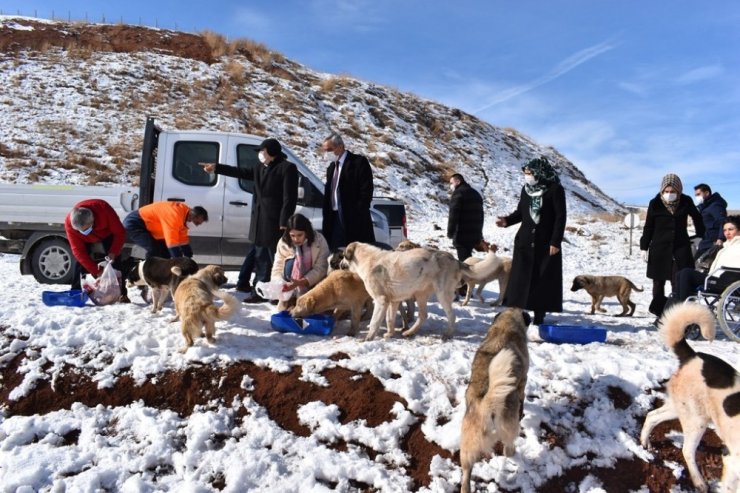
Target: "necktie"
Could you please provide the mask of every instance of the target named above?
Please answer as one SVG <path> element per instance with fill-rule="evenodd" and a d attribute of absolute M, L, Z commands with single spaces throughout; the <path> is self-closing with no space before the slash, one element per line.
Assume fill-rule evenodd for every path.
<path fill-rule="evenodd" d="M 331 201 L 333 210 L 338 210 L 337 203 L 337 190 L 339 175 L 339 161 L 334 162 L 335 167 L 332 179 L 331 192 Z"/>

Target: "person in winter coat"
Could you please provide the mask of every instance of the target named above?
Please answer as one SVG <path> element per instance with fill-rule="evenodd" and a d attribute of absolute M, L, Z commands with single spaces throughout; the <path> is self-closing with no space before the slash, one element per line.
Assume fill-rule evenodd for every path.
<path fill-rule="evenodd" d="M 653 280 L 652 299 L 648 310 L 659 318 L 662 313 L 667 299 L 665 295 L 665 282 L 670 281 L 674 292 L 676 292 L 675 275 L 680 269 L 694 266 L 689 235 L 687 231 L 688 216 L 692 219 L 697 236 L 704 236 L 704 224 L 701 216 L 690 197 L 682 193 L 683 189 L 681 179 L 673 173 L 663 176 L 659 192 L 649 203 L 639 249 L 647 252 L 647 277 Z"/>
<path fill-rule="evenodd" d="M 120 255 L 125 241 L 126 232 L 117 214 L 110 204 L 100 199 L 88 199 L 77 203 L 66 217 L 64 222 L 65 232 L 74 256 L 77 261 L 73 269 L 71 289 L 81 289 L 81 275 L 90 272 L 96 279 L 103 273 L 97 262 L 107 256 L 112 262 L 113 268 L 122 271 L 126 270 L 127 265 Z M 121 283 L 121 302 L 129 302 L 125 283 Z M 99 250 L 100 259 L 93 259 L 94 250 Z"/>
<path fill-rule="evenodd" d="M 294 290 L 294 296 L 288 301 L 280 301 L 277 308 L 281 311 L 285 310 L 294 305 L 296 297 L 306 292 L 320 281 L 326 277 L 328 269 L 328 259 L 331 253 L 327 242 L 323 236 L 314 230 L 309 219 L 301 214 L 295 214 L 288 219 L 287 227 L 277 245 L 277 251 L 272 268 L 271 279 L 282 279 L 287 282 L 283 288 L 287 291 Z"/>
<path fill-rule="evenodd" d="M 727 216 L 727 202 L 717 193 L 712 193 L 711 188 L 706 184 L 702 183 L 694 186 L 694 195 L 698 210 L 701 214 L 705 230 L 703 237 L 697 248 L 695 255 L 697 259 L 714 245 L 721 246 L 725 238 L 722 230 L 724 222 Z"/>
<path fill-rule="evenodd" d="M 699 287 L 703 285 L 707 277 L 713 276 L 716 271 L 721 268 L 740 268 L 740 236 L 738 232 L 740 229 L 740 216 L 735 215 L 726 217 L 723 227 L 723 234 L 727 241 L 723 245 L 718 252 L 707 274 L 689 267 L 680 270 L 677 275 L 677 288 L 676 299 L 681 302 L 696 292 Z"/>
<path fill-rule="evenodd" d="M 146 259 L 155 256 L 165 258 L 179 257 L 183 256 L 192 257 L 193 252 L 189 242 L 189 231 L 188 222 L 196 226 L 208 221 L 208 212 L 201 206 L 190 207 L 184 203 L 171 201 L 160 201 L 143 206 L 127 215 L 124 219 L 123 224 L 130 239 L 146 251 Z"/>
<path fill-rule="evenodd" d="M 461 174 L 456 173 L 451 176 L 449 181 L 452 194 L 450 202 L 447 232 L 447 237 L 452 239 L 459 260 L 463 261 L 472 255 L 473 249 L 483 238 L 482 232 L 484 223 L 483 202 L 481 195 L 466 182 Z"/>
<path fill-rule="evenodd" d="M 355 241 L 374 244 L 375 238 L 370 209 L 373 193 L 373 176 L 370 164 L 366 157 L 346 151 L 342 138 L 337 134 L 332 134 L 324 140 L 321 147 L 331 161 L 327 168 L 324 194 L 322 231 L 329 243 L 330 249 L 335 250 Z"/>
<path fill-rule="evenodd" d="M 566 200 L 564 190 L 554 169 L 545 157 L 530 160 L 523 168 L 525 184 L 522 189 L 517 209 L 508 216 L 497 218 L 496 224 L 501 227 L 507 227 L 518 223 L 522 223 L 515 237 L 510 278 L 502 303 L 504 306 L 515 307 L 534 311 L 533 323 L 538 325 L 543 323 L 546 312 L 562 312 L 562 259 L 561 244 L 563 239 L 566 221 Z"/>
<path fill-rule="evenodd" d="M 287 155 L 283 153 L 281 144 L 275 138 L 267 138 L 258 147 L 258 158 L 262 164 L 253 170 L 214 163 L 203 164 L 205 171 L 234 177 L 254 180 L 254 190 L 250 224 L 249 239 L 253 244 L 254 258 L 255 282 L 269 282 L 274 259 L 278 242 L 287 228 L 288 220 L 294 213 L 297 205 L 298 183 L 298 173 L 296 165 L 287 160 Z M 262 302 L 266 300 L 253 291 L 244 301 L 248 303 Z M 249 255 L 244 263 L 249 260 Z"/>

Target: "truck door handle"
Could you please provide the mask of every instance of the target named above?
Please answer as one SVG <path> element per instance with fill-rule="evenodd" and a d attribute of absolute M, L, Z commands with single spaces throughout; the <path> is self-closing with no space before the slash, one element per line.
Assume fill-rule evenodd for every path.
<path fill-rule="evenodd" d="M 239 206 L 249 206 L 249 204 L 248 202 L 236 201 L 230 201 L 229 204 Z"/>
<path fill-rule="evenodd" d="M 185 202 L 185 199 L 183 198 L 173 197 L 169 197 L 165 200 L 169 201 L 180 202 Z"/>

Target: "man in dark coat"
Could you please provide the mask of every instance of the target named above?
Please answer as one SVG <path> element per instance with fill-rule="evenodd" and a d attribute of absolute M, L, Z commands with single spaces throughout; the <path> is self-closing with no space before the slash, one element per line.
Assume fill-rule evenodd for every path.
<path fill-rule="evenodd" d="M 530 160 L 523 168 L 525 182 L 516 211 L 505 217 L 498 217 L 496 223 L 499 227 L 507 227 L 518 223 L 522 223 L 515 237 L 510 279 L 502 302 L 504 306 L 515 307 L 534 311 L 533 324 L 543 324 L 546 312 L 562 312 L 562 257 L 561 248 L 566 222 L 566 202 L 564 190 L 556 173 L 545 157 Z"/>
<path fill-rule="evenodd" d="M 249 239 L 253 244 L 254 252 L 255 282 L 268 282 L 278 242 L 288 222 L 288 218 L 294 214 L 297 202 L 298 180 L 298 172 L 295 164 L 288 161 L 277 139 L 270 138 L 263 141 L 258 149 L 258 157 L 262 165 L 253 170 L 218 164 L 204 164 L 204 171 L 235 177 L 254 180 L 254 190 L 250 224 Z M 266 301 L 254 292 L 243 301 L 248 302 L 260 302 Z M 245 262 L 250 261 L 249 254 Z"/>
<path fill-rule="evenodd" d="M 663 177 L 659 193 L 649 202 L 642 236 L 640 240 L 640 249 L 647 252 L 647 277 L 653 280 L 653 297 L 648 310 L 660 318 L 667 300 L 664 289 L 666 281 L 670 281 L 674 292 L 677 292 L 674 275 L 680 270 L 694 265 L 689 236 L 687 231 L 688 217 L 691 216 L 697 236 L 704 236 L 704 223 L 691 198 L 683 193 L 682 182 L 678 176 L 671 173 Z"/>
<path fill-rule="evenodd" d="M 373 192 L 373 177 L 371 167 L 366 157 L 346 151 L 342 138 L 337 134 L 333 134 L 324 140 L 321 147 L 331 161 L 327 168 L 324 195 L 322 232 L 333 251 L 354 241 L 374 244 L 375 238 L 370 209 Z"/>
<path fill-rule="evenodd" d="M 472 255 L 473 249 L 483 238 L 482 232 L 484 223 L 483 202 L 481 195 L 467 183 L 461 174 L 455 173 L 450 178 L 449 183 L 452 192 L 449 209 L 447 237 L 452 239 L 459 260 L 463 261 Z"/>
<path fill-rule="evenodd" d="M 721 246 L 725 239 L 723 231 L 723 225 L 727 216 L 727 203 L 717 192 L 713 193 L 709 185 L 702 183 L 694 186 L 694 193 L 698 211 L 701 213 L 705 230 L 703 237 L 698 246 L 695 256 L 697 259 L 714 245 Z"/>

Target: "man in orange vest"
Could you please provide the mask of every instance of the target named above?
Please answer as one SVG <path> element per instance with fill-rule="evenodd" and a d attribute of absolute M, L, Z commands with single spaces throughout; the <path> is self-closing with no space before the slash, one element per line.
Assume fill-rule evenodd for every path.
<path fill-rule="evenodd" d="M 143 248 L 146 252 L 146 259 L 155 256 L 165 258 L 179 257 L 183 256 L 192 257 L 193 252 L 189 242 L 189 235 L 188 222 L 197 226 L 208 220 L 208 213 L 202 206 L 196 206 L 191 208 L 183 202 L 161 201 L 144 206 L 128 214 L 123 223 L 129 238 L 137 245 Z"/>

